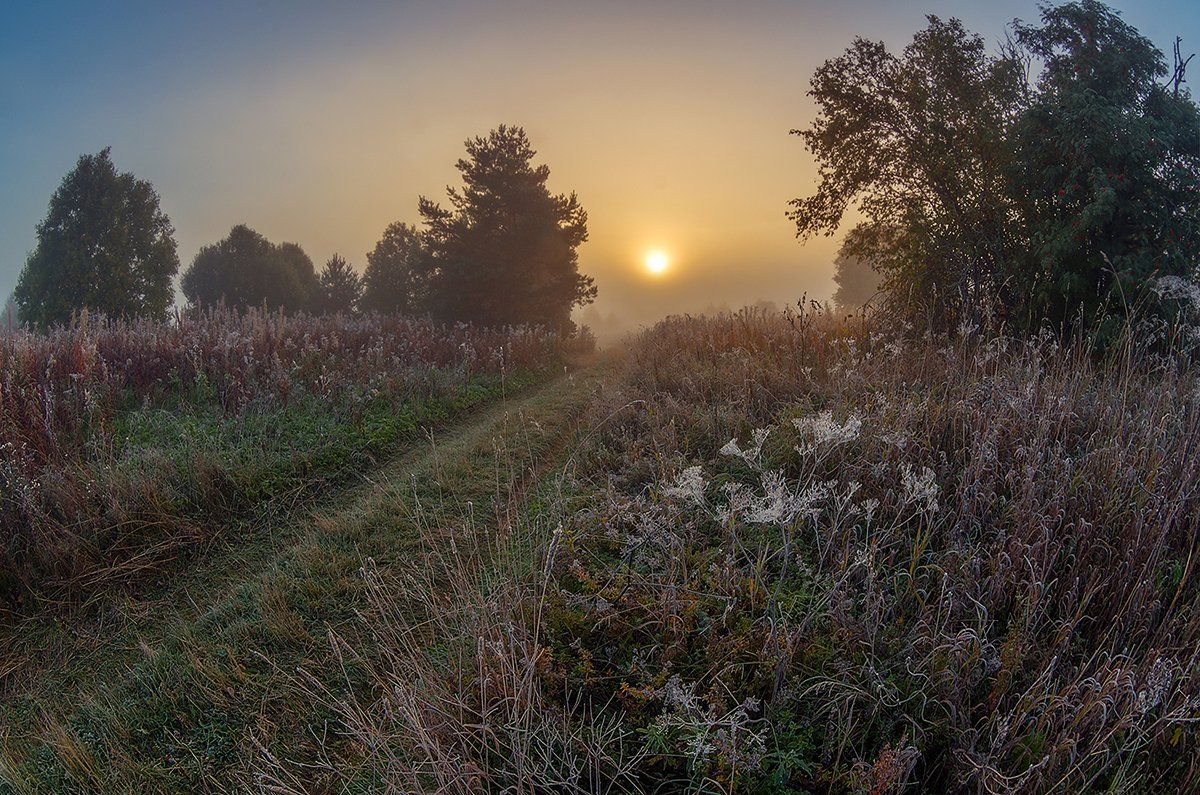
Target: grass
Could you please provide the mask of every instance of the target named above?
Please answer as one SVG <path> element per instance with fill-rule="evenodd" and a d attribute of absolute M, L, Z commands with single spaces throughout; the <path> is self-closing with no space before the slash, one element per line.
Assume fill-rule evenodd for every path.
<path fill-rule="evenodd" d="M 485 535 L 448 549 L 435 538 L 426 543 L 421 577 L 369 579 L 359 637 L 332 633 L 343 659 L 367 660 L 365 680 L 337 693 L 312 685 L 308 699 L 328 709 L 349 746 L 331 755 L 322 768 L 338 782 L 354 782 L 369 770 L 373 789 L 396 791 L 754 792 L 1041 791 L 1180 791 L 1194 775 L 1200 696 L 1194 673 L 1200 593 L 1194 574 L 1200 435 L 1200 385 L 1188 360 L 1139 347 L 1133 338 L 1100 359 L 1084 344 L 986 334 L 926 339 L 858 320 L 748 313 L 666 321 L 636 340 L 609 386 L 594 400 L 569 466 L 501 539 Z M 303 770 L 266 756 L 260 763 L 280 792 L 314 792 Z"/>
<path fill-rule="evenodd" d="M 423 426 L 440 423 L 468 408 L 528 384 L 560 365 L 570 342 L 555 335 L 524 329 L 489 331 L 392 316 L 287 318 L 263 312 L 184 314 L 167 323 L 102 321 L 83 317 L 73 326 L 42 335 L 22 333 L 0 337 L 0 608 L 22 614 L 46 604 L 86 600 L 98 584 L 136 577 L 208 540 L 210 529 L 267 500 L 296 497 L 355 471 L 413 438 Z"/>
<path fill-rule="evenodd" d="M 555 452 L 599 376 L 586 371 L 479 413 L 459 427 L 430 437 L 426 444 L 371 473 L 368 479 L 315 509 L 278 516 L 256 536 L 238 539 L 174 582 L 150 603 L 132 600 L 104 633 L 105 641 L 90 650 L 74 649 L 7 700 L 2 721 L 7 731 L 0 777 L 13 792 L 98 791 L 222 791 L 255 786 L 253 766 L 262 752 L 312 769 L 343 744 L 329 730 L 334 716 L 296 696 L 293 674 L 297 665 L 316 666 L 329 688 L 364 683 L 350 664 L 343 669 L 327 639 L 330 632 L 357 638 L 356 610 L 363 604 L 365 562 L 373 572 L 403 564 L 418 548 L 421 532 L 450 532 L 458 525 L 490 514 L 517 458 L 528 463 Z M 97 669 L 120 674 L 104 681 L 94 676 Z"/>
<path fill-rule="evenodd" d="M 318 508 L 281 507 L 244 537 L 230 538 L 150 601 L 135 595 L 91 626 L 103 642 L 44 627 L 68 651 L 30 675 L 6 703 L 0 775 L 13 791 L 520 792 L 1132 792 L 1185 790 L 1198 760 L 1196 656 L 1200 591 L 1195 572 L 1200 460 L 1200 381 L 1188 359 L 1130 338 L 1099 356 L 1083 342 L 1005 336 L 1000 329 L 942 339 L 860 318 L 841 321 L 810 314 L 744 314 L 665 320 L 605 362 L 496 405 L 370 473 L 362 484 L 326 490 Z M 299 431 L 283 423 L 262 431 L 284 440 Z"/>

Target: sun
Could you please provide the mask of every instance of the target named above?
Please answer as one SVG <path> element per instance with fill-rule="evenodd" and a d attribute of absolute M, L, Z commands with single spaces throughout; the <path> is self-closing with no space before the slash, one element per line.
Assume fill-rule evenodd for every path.
<path fill-rule="evenodd" d="M 647 253 L 645 257 L 644 264 L 647 271 L 654 275 L 660 275 L 668 269 L 670 262 L 667 254 L 660 250 L 655 250 Z"/>

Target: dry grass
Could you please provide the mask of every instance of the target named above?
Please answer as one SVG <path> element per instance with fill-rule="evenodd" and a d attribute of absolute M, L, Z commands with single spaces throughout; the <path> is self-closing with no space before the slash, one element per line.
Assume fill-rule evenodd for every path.
<path fill-rule="evenodd" d="M 397 316 L 287 318 L 278 314 L 214 312 L 182 314 L 168 323 L 106 321 L 85 316 L 72 326 L 41 334 L 18 332 L 0 337 L 0 609 L 32 596 L 39 599 L 86 594 L 104 582 L 136 580 L 212 537 L 214 525 L 264 502 L 295 503 L 309 486 L 389 449 L 389 445 L 483 399 L 485 389 L 498 393 L 561 361 L 569 342 L 538 330 L 480 330 Z"/>
<path fill-rule="evenodd" d="M 1183 790 L 1196 777 L 1200 614 L 1196 540 L 1200 510 L 1200 384 L 1188 362 L 1127 340 L 1100 360 L 1083 344 L 972 333 L 952 340 L 917 337 L 860 320 L 750 314 L 667 320 L 634 342 L 618 382 L 593 406 L 593 431 L 575 455 L 576 473 L 558 485 L 575 499 L 533 508 L 523 527 L 536 546 L 499 541 L 483 551 L 430 544 L 423 575 L 396 584 L 372 580 L 371 651 L 339 647 L 365 659 L 382 649 L 371 690 L 345 698 L 314 692 L 334 705 L 370 767 L 393 788 L 426 791 L 829 791 L 1126 792 Z"/>

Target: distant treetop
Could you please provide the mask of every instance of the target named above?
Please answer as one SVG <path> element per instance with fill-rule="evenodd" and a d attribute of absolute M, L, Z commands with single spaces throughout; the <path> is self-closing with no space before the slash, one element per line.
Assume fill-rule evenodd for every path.
<path fill-rule="evenodd" d="M 292 312 L 310 309 L 319 292 L 319 284 L 312 261 L 297 243 L 274 244 L 245 224 L 233 226 L 227 238 L 202 248 L 183 277 L 181 287 L 191 304 L 209 306 L 223 304 L 232 308 L 265 307 Z"/>

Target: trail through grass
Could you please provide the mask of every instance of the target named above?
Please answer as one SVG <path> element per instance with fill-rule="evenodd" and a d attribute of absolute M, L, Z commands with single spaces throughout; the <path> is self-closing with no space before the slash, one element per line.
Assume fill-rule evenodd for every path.
<path fill-rule="evenodd" d="M 410 565 L 421 521 L 451 528 L 472 519 L 486 521 L 504 512 L 512 481 L 553 466 L 583 407 L 609 368 L 602 363 L 563 376 L 523 396 L 489 407 L 363 477 L 363 481 L 307 509 L 281 511 L 264 530 L 244 539 L 229 539 L 149 599 L 130 594 L 87 622 L 41 627 L 30 633 L 20 661 L 34 672 L 12 677 L 0 711 L 0 792 L 81 792 L 233 791 L 249 785 L 236 777 L 262 745 L 302 765 L 330 741 L 327 717 L 289 696 L 288 678 L 298 665 L 327 672 L 330 687 L 344 686 L 356 677 L 333 657 L 328 632 L 352 638 L 360 631 L 355 616 L 364 583 L 359 570 L 368 558 L 381 568 Z M 39 661 L 35 649 L 48 650 Z"/>

